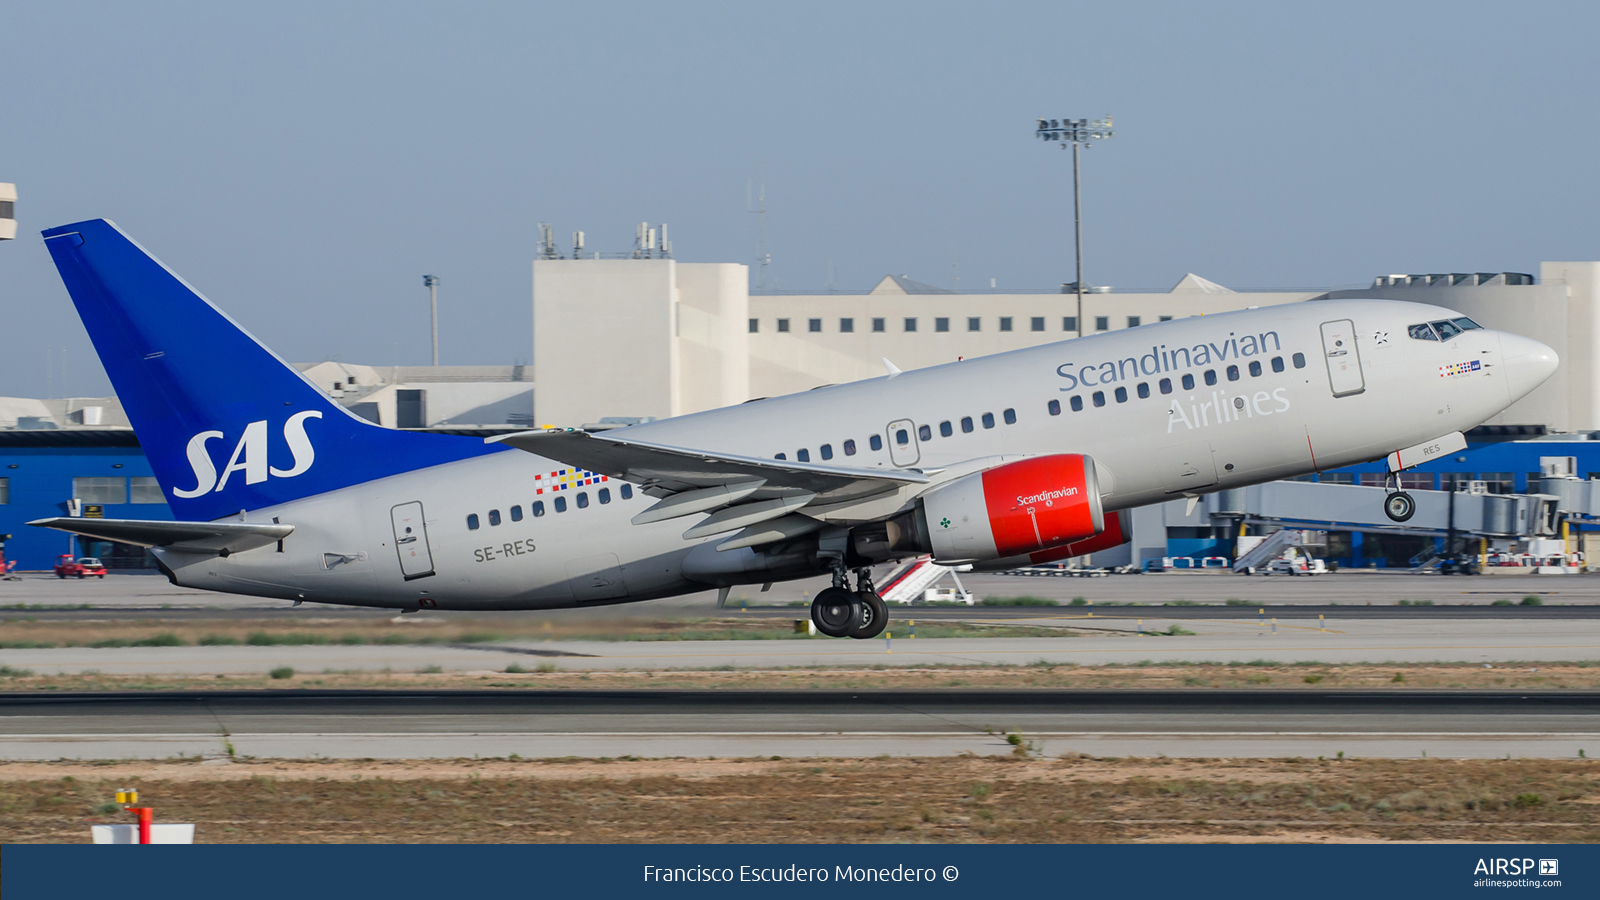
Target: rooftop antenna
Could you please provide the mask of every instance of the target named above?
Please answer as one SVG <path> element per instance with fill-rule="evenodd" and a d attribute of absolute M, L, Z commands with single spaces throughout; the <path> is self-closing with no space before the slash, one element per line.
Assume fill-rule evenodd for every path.
<path fill-rule="evenodd" d="M 585 232 L 581 231 L 573 231 L 573 236 L 574 260 L 579 259 L 584 245 Z"/>
<path fill-rule="evenodd" d="M 552 226 L 540 222 L 538 226 L 540 235 L 539 244 L 539 258 L 547 260 L 562 259 L 557 249 L 554 240 Z"/>
<path fill-rule="evenodd" d="M 671 243 L 668 237 L 668 227 L 666 223 L 660 224 L 660 253 L 662 258 L 667 259 L 672 259 L 672 250 Z"/>
<path fill-rule="evenodd" d="M 760 186 L 757 208 L 749 211 L 758 215 L 759 227 L 759 243 L 757 260 L 758 271 L 757 290 L 764 290 L 766 286 L 766 279 L 767 269 L 770 262 L 770 255 L 767 250 L 765 215 L 766 216 L 764 179 Z"/>

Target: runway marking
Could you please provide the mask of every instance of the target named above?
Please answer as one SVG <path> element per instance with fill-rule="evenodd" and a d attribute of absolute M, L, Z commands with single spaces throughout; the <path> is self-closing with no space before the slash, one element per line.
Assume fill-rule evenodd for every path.
<path fill-rule="evenodd" d="M 822 737 L 831 738 L 882 737 L 935 737 L 994 738 L 997 743 L 1004 743 L 1003 736 L 974 730 L 957 732 L 887 731 L 761 731 L 669 732 L 298 732 L 229 733 L 230 739 L 311 738 L 454 738 L 477 737 L 578 738 Z M 1197 732 L 1045 731 L 1025 730 L 1018 732 L 1030 737 L 1079 738 L 1087 737 L 1169 739 L 1197 738 L 1284 737 L 1366 739 L 1460 738 L 1578 739 L 1594 738 L 1597 732 L 1362 732 L 1328 731 L 1216 731 Z M 220 733 L 108 733 L 104 734 L 28 734 L 0 736 L 0 743 L 28 740 L 55 740 L 68 741 L 145 739 L 149 738 L 210 740 L 222 737 Z"/>

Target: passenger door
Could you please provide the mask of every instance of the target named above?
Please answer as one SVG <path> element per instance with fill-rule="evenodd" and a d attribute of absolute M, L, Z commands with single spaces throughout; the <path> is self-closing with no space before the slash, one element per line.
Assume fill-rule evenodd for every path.
<path fill-rule="evenodd" d="M 1362 393 L 1364 389 L 1364 377 L 1357 347 L 1353 322 L 1347 319 L 1328 322 L 1321 324 L 1321 333 L 1332 394 L 1335 398 Z"/>
<path fill-rule="evenodd" d="M 921 457 L 914 423 L 910 420 L 896 420 L 888 425 L 886 435 L 893 464 L 898 467 L 908 467 L 916 464 Z"/>
<path fill-rule="evenodd" d="M 408 581 L 434 575 L 435 573 L 423 517 L 423 508 L 421 502 L 409 502 L 392 507 L 391 513 L 392 524 L 400 565 L 404 580 Z"/>

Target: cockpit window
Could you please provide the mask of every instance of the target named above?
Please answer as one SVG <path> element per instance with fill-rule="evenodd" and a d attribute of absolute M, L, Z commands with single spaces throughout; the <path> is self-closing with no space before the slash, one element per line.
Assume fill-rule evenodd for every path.
<path fill-rule="evenodd" d="M 1469 318 L 1465 317 L 1452 319 L 1453 323 L 1464 330 L 1478 330 L 1483 327 Z"/>
<path fill-rule="evenodd" d="M 1449 320 L 1443 320 L 1431 323 L 1434 328 L 1438 333 L 1441 340 L 1447 341 L 1462 333 L 1464 330 L 1453 322 Z"/>
<path fill-rule="evenodd" d="M 1409 336 L 1413 339 L 1432 341 L 1437 341 L 1438 339 L 1431 326 L 1425 323 L 1411 325 L 1408 329 Z"/>

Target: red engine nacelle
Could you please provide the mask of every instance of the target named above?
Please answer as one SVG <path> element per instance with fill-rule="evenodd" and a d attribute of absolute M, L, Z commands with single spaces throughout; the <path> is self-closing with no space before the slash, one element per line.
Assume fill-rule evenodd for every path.
<path fill-rule="evenodd" d="M 959 479 L 924 496 L 921 507 L 929 548 L 938 562 L 991 560 L 1051 550 L 1095 537 L 1106 529 L 1093 460 L 1081 454 L 1061 454 L 1017 461 Z"/>
<path fill-rule="evenodd" d="M 1099 535 L 1065 545 L 1018 556 L 978 564 L 973 567 L 979 571 L 997 571 L 1041 564 L 1074 557 L 1083 556 L 1120 546 L 1132 540 L 1129 516 L 1122 515 L 1121 510 L 1105 513 L 1105 530 Z"/>

